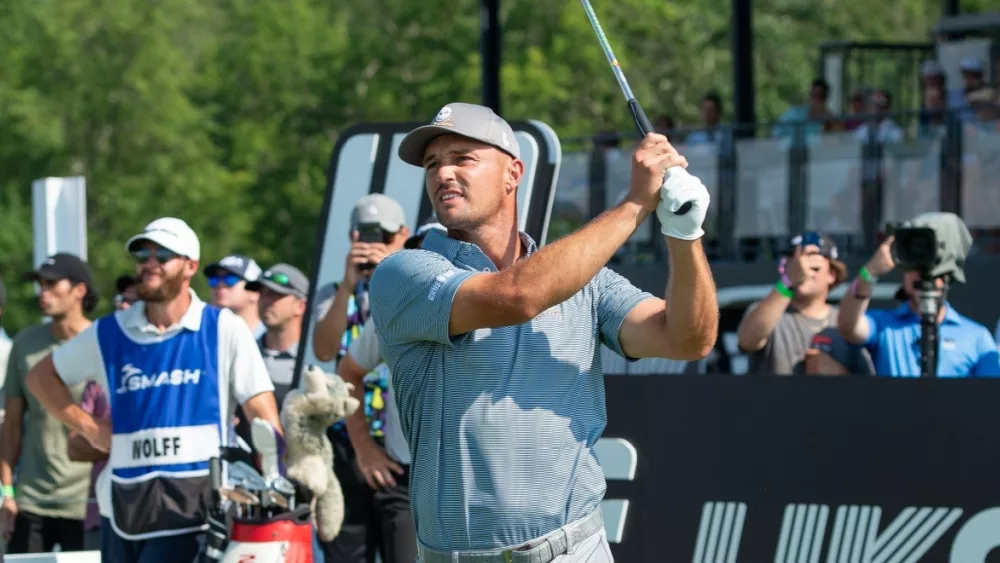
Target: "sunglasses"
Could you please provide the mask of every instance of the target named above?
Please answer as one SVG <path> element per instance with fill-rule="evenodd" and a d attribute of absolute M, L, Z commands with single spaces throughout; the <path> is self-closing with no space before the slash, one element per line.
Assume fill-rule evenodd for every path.
<path fill-rule="evenodd" d="M 180 257 L 180 255 L 174 252 L 164 248 L 158 248 L 154 250 L 146 248 L 142 248 L 131 251 L 131 255 L 138 264 L 143 264 L 148 261 L 151 256 L 160 264 L 164 264 L 176 258 Z"/>
<path fill-rule="evenodd" d="M 272 273 L 268 272 L 264 274 L 263 279 L 275 283 L 284 287 L 290 287 L 291 282 L 289 276 L 283 273 Z"/>
<path fill-rule="evenodd" d="M 233 287 L 243 281 L 240 276 L 233 274 L 228 274 L 223 276 L 209 276 L 208 281 L 209 287 L 213 289 L 221 286 L 229 288 Z"/>

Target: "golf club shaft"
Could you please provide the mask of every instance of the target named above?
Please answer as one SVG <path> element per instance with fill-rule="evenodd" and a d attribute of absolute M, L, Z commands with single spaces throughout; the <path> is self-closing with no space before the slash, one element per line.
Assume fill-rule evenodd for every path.
<path fill-rule="evenodd" d="M 621 90 L 626 99 L 635 124 L 642 138 L 648 134 L 654 132 L 654 128 L 633 93 L 605 34 L 594 10 L 589 0 L 581 0 L 587 16 L 603 50 L 612 68 Z M 682 215 L 688 212 L 692 206 L 691 202 L 685 202 L 675 214 Z M 665 171 L 669 175 L 673 169 Z M 683 171 L 682 167 L 677 169 Z"/>

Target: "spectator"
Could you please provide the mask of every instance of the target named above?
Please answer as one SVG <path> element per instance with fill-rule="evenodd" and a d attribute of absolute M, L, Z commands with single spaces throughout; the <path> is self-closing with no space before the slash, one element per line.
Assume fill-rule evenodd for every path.
<path fill-rule="evenodd" d="M 893 310 L 868 310 L 872 289 L 879 278 L 888 274 L 896 267 L 892 246 L 895 237 L 888 237 L 860 271 L 843 299 L 838 316 L 838 328 L 845 339 L 855 344 L 863 344 L 870 352 L 878 375 L 894 377 L 920 377 L 920 353 L 921 323 L 916 290 L 920 281 L 920 273 L 914 270 L 903 271 L 903 283 L 908 301 Z M 947 301 L 948 290 L 952 282 L 965 283 L 964 264 L 972 244 L 972 238 L 964 222 L 952 213 L 932 212 L 919 215 L 903 226 L 932 228 L 938 241 L 937 264 L 929 273 L 934 279 L 935 287 L 942 292 L 939 303 L 939 354 L 937 360 L 937 376 L 942 377 L 999 377 L 1000 373 L 997 345 L 987 328 L 959 314 Z"/>
<path fill-rule="evenodd" d="M 71 432 L 69 435 L 68 452 L 69 459 L 77 462 L 92 463 L 86 513 L 84 524 L 84 549 L 89 551 L 101 549 L 101 519 L 96 492 L 97 480 L 107 463 L 108 454 L 95 448 L 79 433 Z M 95 380 L 91 380 L 86 383 L 80 403 L 80 408 L 97 420 L 110 421 L 110 406 L 107 396 L 100 385 Z"/>
<path fill-rule="evenodd" d="M 936 136 L 940 134 L 945 124 L 945 119 L 946 103 L 944 91 L 940 88 L 936 86 L 927 86 L 923 92 L 923 101 L 920 116 L 919 134 L 922 136 Z"/>
<path fill-rule="evenodd" d="M 849 100 L 849 116 L 844 122 L 844 129 L 849 131 L 854 130 L 861 126 L 864 122 L 864 116 L 867 111 L 867 103 L 868 93 L 863 90 L 855 90 L 852 94 Z"/>
<path fill-rule="evenodd" d="M 953 108 L 960 108 L 966 105 L 965 98 L 965 91 L 961 88 L 948 89 L 946 84 L 947 80 L 944 68 L 937 60 L 929 59 L 924 62 L 921 67 L 921 85 L 925 95 L 924 99 L 925 103 L 921 109 L 929 109 L 926 104 L 926 92 L 929 90 L 940 90 L 944 96 L 946 103 L 946 107 Z"/>
<path fill-rule="evenodd" d="M 211 289 L 211 304 L 218 307 L 230 309 L 245 321 L 251 329 L 254 338 L 259 339 L 266 330 L 259 317 L 258 305 L 259 297 L 255 292 L 246 289 L 247 283 L 256 281 L 262 270 L 253 259 L 242 255 L 230 255 L 205 267 L 204 271 Z"/>
<path fill-rule="evenodd" d="M 117 278 L 116 283 L 117 292 L 114 299 L 115 310 L 121 310 L 128 309 L 138 298 L 136 287 L 137 281 L 133 275 L 122 275 Z"/>
<path fill-rule="evenodd" d="M 386 563 L 413 562 L 416 558 L 416 537 L 410 510 L 409 495 L 409 449 L 401 428 L 399 416 L 393 397 L 391 374 L 381 358 L 372 318 L 369 316 L 361 333 L 351 344 L 338 369 L 339 375 L 354 386 L 353 395 L 363 402 L 363 378 L 368 372 L 377 371 L 387 382 L 387 393 L 381 398 L 386 404 L 386 423 L 384 429 L 384 446 L 371 437 L 367 423 L 360 410 L 346 418 L 347 433 L 356 456 L 358 469 L 372 492 L 366 505 L 361 505 L 373 530 L 381 530 L 382 560 Z M 438 222 L 421 226 L 403 245 L 408 249 L 419 248 L 425 234 L 432 229 L 447 232 Z"/>
<path fill-rule="evenodd" d="M 964 91 L 966 95 L 984 86 L 985 86 L 984 77 L 984 65 L 982 59 L 975 57 L 967 57 L 961 61 L 960 66 L 962 77 Z"/>
<path fill-rule="evenodd" d="M 891 95 L 887 90 L 879 89 L 874 92 L 870 99 L 869 112 L 871 119 L 866 121 L 856 129 L 857 139 L 862 142 L 868 142 L 873 139 L 880 143 L 898 143 L 903 141 L 903 131 L 891 118 Z"/>
<path fill-rule="evenodd" d="M 676 125 L 674 120 L 668 114 L 661 114 L 654 120 L 654 130 L 658 133 L 665 135 L 670 139 L 676 136 L 677 134 L 674 130 Z"/>
<path fill-rule="evenodd" d="M 739 350 L 749 355 L 750 365 L 748 373 L 757 374 L 798 375 L 805 373 L 804 362 L 814 336 L 824 330 L 836 325 L 837 307 L 827 304 L 829 292 L 846 278 L 846 265 L 838 259 L 838 250 L 830 238 L 816 232 L 808 232 L 791 239 L 791 251 L 781 260 L 778 270 L 780 278 L 768 296 L 748 308 L 737 330 Z"/>
<path fill-rule="evenodd" d="M 25 280 L 38 283 L 40 287 L 38 301 L 40 312 L 53 320 L 22 330 L 14 341 L 5 379 L 6 415 L 0 435 L 0 478 L 3 488 L 3 499 L 0 511 L 0 525 L 9 539 L 8 553 L 49 553 L 57 543 L 63 551 L 83 550 L 90 464 L 71 461 L 68 454 L 68 437 L 58 419 L 46 411 L 25 385 L 30 370 L 53 351 L 92 325 L 86 316 L 97 304 L 98 296 L 92 282 L 90 268 L 77 256 L 60 252 L 49 258 L 36 270 L 25 275 Z M 71 387 L 68 393 L 76 402 L 80 400 L 85 386 L 82 382 Z M 13 473 L 19 463 L 16 490 Z"/>
<path fill-rule="evenodd" d="M 268 269 L 254 282 L 248 283 L 247 288 L 251 291 L 258 292 L 260 296 L 259 309 L 261 318 L 267 330 L 259 340 L 260 348 L 272 382 L 275 388 L 275 398 L 280 407 L 291 387 L 302 328 L 302 323 L 309 291 L 309 281 L 307 276 L 299 269 L 287 264 L 276 264 Z"/>
<path fill-rule="evenodd" d="M 700 111 L 703 129 L 692 132 L 685 141 L 686 145 L 709 144 L 719 147 L 724 141 L 728 134 L 720 125 L 722 116 L 722 101 L 718 94 L 714 93 L 708 93 L 703 98 Z"/>
<path fill-rule="evenodd" d="M 804 127 L 806 136 L 816 135 L 833 129 L 835 124 L 834 116 L 827 106 L 830 86 L 823 78 L 816 78 L 811 84 L 809 95 L 809 99 L 807 103 L 791 107 L 779 119 L 780 124 L 775 126 L 773 130 L 773 136 L 778 137 L 794 136 L 797 127 Z"/>
<path fill-rule="evenodd" d="M 0 389 L 2 389 L 4 384 L 4 378 L 6 377 L 8 360 L 12 346 L 12 342 L 2 326 L 3 314 L 7 301 L 6 287 L 0 278 Z M 3 410 L 0 410 L 0 424 L 3 420 Z M 0 404 L 2 404 L 2 393 L 0 393 Z"/>
<path fill-rule="evenodd" d="M 346 353 L 349 345 L 359 334 L 369 316 L 369 281 L 375 267 L 387 256 L 402 249 L 410 233 L 402 207 L 394 200 L 382 194 L 371 194 L 358 201 L 352 213 L 351 228 L 352 246 L 346 258 L 343 282 L 335 285 L 335 295 L 317 305 L 317 318 L 321 319 L 316 325 L 313 344 L 316 357 L 321 361 L 340 360 Z M 324 546 L 326 560 L 346 563 L 371 562 L 375 551 L 383 546 L 380 540 L 382 524 L 391 526 L 391 522 L 372 522 L 370 509 L 374 493 L 358 470 L 355 454 L 344 421 L 338 421 L 328 434 L 334 447 L 335 473 L 343 488 L 345 503 L 345 518 L 341 532 L 333 541 Z M 373 370 L 364 379 L 365 395 L 364 406 L 370 436 L 381 445 L 385 443 L 386 406 L 384 397 L 388 395 L 388 382 L 383 374 Z M 383 236 L 382 243 L 359 243 L 359 229 L 366 225 L 379 225 Z"/>
<path fill-rule="evenodd" d="M 987 131 L 997 131 L 999 125 L 997 121 L 1000 116 L 1000 98 L 998 98 L 996 89 L 990 86 L 984 86 L 968 93 L 967 99 L 974 115 L 973 126 L 979 129 Z"/>

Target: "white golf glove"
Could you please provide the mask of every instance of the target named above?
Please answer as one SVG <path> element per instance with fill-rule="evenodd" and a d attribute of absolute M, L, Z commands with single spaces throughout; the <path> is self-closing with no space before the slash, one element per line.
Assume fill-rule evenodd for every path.
<path fill-rule="evenodd" d="M 695 240 L 700 238 L 705 234 L 702 225 L 706 216 L 710 201 L 710 197 L 706 188 L 699 179 L 680 167 L 674 167 L 666 171 L 664 182 L 660 190 L 661 202 L 657 205 L 656 212 L 662 226 L 662 233 L 667 236 L 684 240 Z M 674 213 L 686 202 L 692 202 L 690 210 L 681 216 Z"/>

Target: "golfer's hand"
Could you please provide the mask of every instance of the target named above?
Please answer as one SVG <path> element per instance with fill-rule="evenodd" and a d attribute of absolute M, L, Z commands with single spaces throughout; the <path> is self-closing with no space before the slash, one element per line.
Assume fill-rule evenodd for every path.
<path fill-rule="evenodd" d="M 18 512 L 18 507 L 13 497 L 4 497 L 0 509 L 0 531 L 5 539 L 10 540 Z"/>
<path fill-rule="evenodd" d="M 710 196 L 707 189 L 698 178 L 690 174 L 683 168 L 667 169 L 665 181 L 659 191 L 660 199 L 656 212 L 662 226 L 662 233 L 668 237 L 690 241 L 700 239 L 704 234 L 703 225 L 710 202 Z M 690 208 L 682 216 L 676 213 L 687 203 L 691 203 Z"/>
<path fill-rule="evenodd" d="M 865 265 L 866 268 L 871 275 L 878 277 L 884 276 L 892 271 L 895 267 L 895 263 L 891 253 L 891 246 L 894 240 L 894 236 L 889 236 L 878 248 L 871 258 Z"/>
<path fill-rule="evenodd" d="M 385 450 L 372 441 L 356 449 L 356 460 L 367 483 L 373 489 L 377 489 L 396 486 L 396 481 L 393 474 L 403 475 L 404 471 L 402 467 L 393 461 L 386 455 Z"/>
<path fill-rule="evenodd" d="M 677 152 L 664 135 L 650 133 L 641 141 L 633 154 L 631 178 L 629 193 L 630 200 L 643 206 L 648 212 L 652 212 L 660 202 L 660 189 L 664 182 L 665 170 L 674 167 L 687 167 L 687 160 Z"/>

